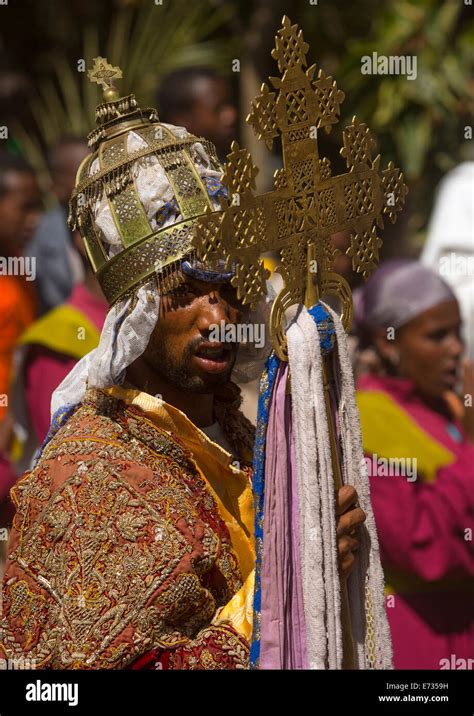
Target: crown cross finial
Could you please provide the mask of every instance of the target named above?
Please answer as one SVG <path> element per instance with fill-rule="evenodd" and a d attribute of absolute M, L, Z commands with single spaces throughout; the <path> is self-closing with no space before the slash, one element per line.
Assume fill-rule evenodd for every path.
<path fill-rule="evenodd" d="M 118 91 L 114 85 L 114 80 L 121 79 L 122 77 L 122 72 L 119 67 L 115 67 L 108 63 L 107 59 L 99 56 L 93 59 L 93 67 L 87 72 L 89 80 L 98 84 L 104 89 L 104 100 L 109 101 L 117 99 L 119 95 Z"/>

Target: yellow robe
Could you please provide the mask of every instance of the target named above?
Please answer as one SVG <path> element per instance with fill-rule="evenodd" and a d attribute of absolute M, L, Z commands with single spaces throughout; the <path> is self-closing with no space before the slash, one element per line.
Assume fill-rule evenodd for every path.
<path fill-rule="evenodd" d="M 238 558 L 243 586 L 226 606 L 221 608 L 212 623 L 217 624 L 229 621 L 248 641 L 251 637 L 255 568 L 254 520 L 253 494 L 247 475 L 237 467 L 232 456 L 191 422 L 184 413 L 173 406 L 146 393 L 137 390 L 118 387 L 113 387 L 104 391 L 128 404 L 137 406 L 158 426 L 179 436 L 192 452 L 199 472 L 206 482 L 216 501 L 219 512 L 228 527 L 234 549 Z"/>

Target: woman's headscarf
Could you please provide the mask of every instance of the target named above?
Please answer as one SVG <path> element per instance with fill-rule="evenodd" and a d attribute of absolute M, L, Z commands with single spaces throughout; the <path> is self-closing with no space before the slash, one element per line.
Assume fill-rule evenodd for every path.
<path fill-rule="evenodd" d="M 395 259 L 384 262 L 371 276 L 366 285 L 354 292 L 354 330 L 358 333 L 381 327 L 399 328 L 431 308 L 443 303 L 455 300 L 455 295 L 449 286 L 438 274 L 414 260 L 406 259 Z"/>

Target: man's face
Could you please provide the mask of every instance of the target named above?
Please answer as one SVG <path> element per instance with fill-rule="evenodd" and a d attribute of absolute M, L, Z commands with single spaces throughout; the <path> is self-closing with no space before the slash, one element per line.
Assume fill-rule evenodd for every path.
<path fill-rule="evenodd" d="M 144 359 L 153 370 L 172 386 L 193 393 L 210 394 L 229 381 L 236 358 L 238 347 L 237 343 L 211 341 L 213 327 L 225 324 L 237 324 L 243 320 L 243 307 L 237 300 L 235 291 L 229 283 L 213 284 L 187 277 L 185 283 L 179 288 L 161 298 L 160 317 L 144 354 Z"/>
<path fill-rule="evenodd" d="M 11 256 L 21 255 L 26 245 L 31 239 L 40 217 L 41 207 L 41 197 L 37 182 L 33 174 L 28 171 L 9 171 L 5 177 L 6 192 L 0 198 L 0 249 L 2 253 Z"/>
<path fill-rule="evenodd" d="M 183 119 L 184 125 L 190 131 L 198 136 L 204 136 L 215 144 L 218 154 L 222 156 L 229 152 L 232 140 L 236 138 L 236 129 L 237 111 L 231 96 L 229 85 L 224 79 L 200 77 L 196 82 L 193 91 L 194 102 L 188 116 Z"/>
<path fill-rule="evenodd" d="M 460 361 L 463 350 L 463 344 L 460 336 L 461 332 L 461 319 L 457 301 L 453 300 L 434 307 L 421 314 L 400 330 L 398 342 L 400 350 L 400 362 L 399 369 L 402 374 L 412 379 L 421 394 L 435 398 L 441 397 L 446 390 L 453 390 L 459 378 Z"/>
<path fill-rule="evenodd" d="M 463 344 L 460 336 L 461 328 L 461 319 L 457 301 L 453 300 L 433 307 L 425 311 L 397 331 L 394 343 L 399 355 L 399 362 L 395 370 L 399 376 L 409 378 L 414 384 L 418 392 L 427 399 L 440 399 L 446 391 L 453 390 L 459 380 L 460 362 L 463 350 Z M 385 337 L 377 342 L 383 355 L 389 356 L 393 346 Z"/>
<path fill-rule="evenodd" d="M 53 190 L 60 203 L 64 206 L 67 206 L 74 188 L 77 171 L 81 163 L 89 152 L 87 144 L 83 145 L 79 143 L 75 144 L 71 143 L 62 148 L 57 157 L 57 165 L 52 173 L 53 175 Z"/>

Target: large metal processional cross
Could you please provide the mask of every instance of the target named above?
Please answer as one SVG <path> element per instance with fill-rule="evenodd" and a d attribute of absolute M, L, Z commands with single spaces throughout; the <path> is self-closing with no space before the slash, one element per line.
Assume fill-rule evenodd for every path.
<path fill-rule="evenodd" d="M 199 258 L 210 263 L 224 256 L 228 267 L 237 267 L 232 282 L 242 303 L 253 306 L 265 295 L 267 273 L 263 265 L 262 253 L 279 251 L 280 263 L 277 269 L 285 285 L 274 301 L 270 321 L 270 331 L 274 347 L 280 359 L 287 360 L 286 338 L 283 326 L 284 311 L 294 304 L 313 304 L 321 297 L 333 294 L 338 298 L 344 327 L 349 329 L 352 317 L 352 300 L 349 285 L 343 277 L 332 270 L 338 252 L 330 237 L 337 232 L 349 231 L 351 237 L 348 255 L 352 257 L 352 268 L 367 278 L 378 264 L 381 241 L 377 230 L 383 227 L 383 213 L 393 222 L 401 209 L 407 192 L 402 173 L 391 164 L 379 174 L 380 155 L 372 159 L 375 143 L 367 126 L 354 119 L 342 132 L 343 146 L 340 151 L 348 167 L 347 173 L 332 177 L 330 161 L 319 156 L 317 134 L 323 127 L 328 134 L 339 119 L 340 107 L 345 95 L 321 69 L 313 82 L 316 65 L 306 68 L 308 46 L 301 31 L 285 15 L 272 53 L 282 76 L 269 78 L 274 92 L 264 83 L 247 119 L 271 151 L 274 137 L 281 136 L 284 167 L 275 172 L 273 191 L 259 195 L 254 194 L 257 170 L 248 151 L 234 142 L 225 167 L 223 182 L 228 191 L 227 199 L 221 197 L 221 211 L 208 210 L 198 222 L 193 244 Z"/>

